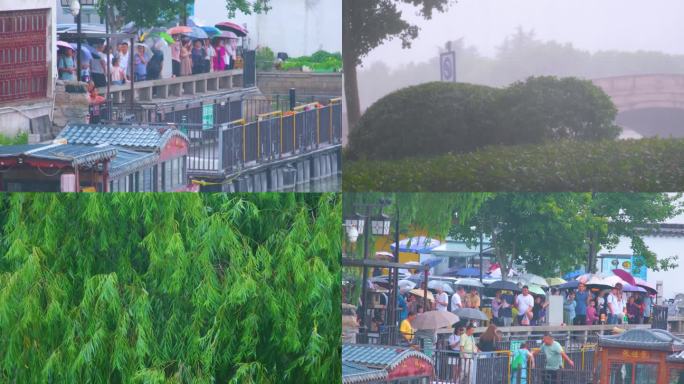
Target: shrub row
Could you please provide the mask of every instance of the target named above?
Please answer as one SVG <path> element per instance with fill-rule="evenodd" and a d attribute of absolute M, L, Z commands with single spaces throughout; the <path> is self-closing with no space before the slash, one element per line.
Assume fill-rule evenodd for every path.
<path fill-rule="evenodd" d="M 429 191 L 534 191 L 541 192 L 572 191 L 667 192 L 684 190 L 684 139 L 642 139 L 636 140 L 590 142 L 565 141 L 542 145 L 489 147 L 472 153 L 456 155 L 449 154 L 431 158 L 411 158 L 394 161 L 348 161 L 344 163 L 343 191 L 399 191 L 406 192 Z"/>

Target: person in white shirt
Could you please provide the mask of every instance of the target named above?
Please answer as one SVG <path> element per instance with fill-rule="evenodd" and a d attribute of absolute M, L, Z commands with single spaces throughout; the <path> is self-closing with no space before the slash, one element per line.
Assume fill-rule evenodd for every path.
<path fill-rule="evenodd" d="M 607 298 L 608 320 L 608 324 L 621 324 L 623 316 L 624 308 L 624 302 L 621 291 L 622 286 L 619 282 L 611 291 Z"/>
<path fill-rule="evenodd" d="M 462 297 L 465 295 L 465 291 L 463 287 L 458 287 L 457 291 L 452 295 L 451 302 L 451 312 L 457 312 L 457 310 L 463 307 L 462 301 Z"/>
<path fill-rule="evenodd" d="M 436 290 L 437 294 L 435 295 L 436 309 L 438 311 L 447 311 L 448 305 L 448 296 L 444 291 L 442 285 L 437 285 Z"/>
<path fill-rule="evenodd" d="M 515 305 L 518 310 L 518 324 L 522 325 L 522 324 L 526 322 L 529 326 L 529 321 L 532 317 L 532 309 L 534 305 L 534 300 L 532 296 L 529 292 L 528 286 L 523 286 L 522 291 L 523 292 L 516 297 Z M 527 321 L 523 321 L 526 319 Z"/>

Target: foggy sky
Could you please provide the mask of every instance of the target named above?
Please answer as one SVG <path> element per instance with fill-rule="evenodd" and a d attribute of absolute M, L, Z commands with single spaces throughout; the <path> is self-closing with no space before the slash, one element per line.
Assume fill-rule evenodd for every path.
<path fill-rule="evenodd" d="M 403 6 L 404 17 L 421 27 L 419 38 L 415 40 L 411 49 L 405 51 L 397 39 L 373 50 L 363 62 L 367 65 L 375 61 L 383 61 L 393 67 L 412 62 L 423 62 L 436 55 L 438 47 L 443 47 L 446 41 L 464 38 L 466 45 L 476 46 L 481 54 L 493 56 L 498 46 L 520 26 L 527 30 L 533 29 L 541 40 L 555 40 L 561 43 L 571 43 L 577 48 L 593 51 L 604 50 L 618 50 L 627 51 L 648 50 L 674 54 L 684 54 L 684 1 L 680 0 L 459 0 L 447 13 L 434 15 L 433 20 L 425 21 L 416 14 L 416 9 L 408 5 Z"/>

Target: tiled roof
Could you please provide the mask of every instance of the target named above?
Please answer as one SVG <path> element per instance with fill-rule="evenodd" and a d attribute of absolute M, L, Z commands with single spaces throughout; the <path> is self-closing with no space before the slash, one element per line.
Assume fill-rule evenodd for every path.
<path fill-rule="evenodd" d="M 646 236 L 663 237 L 684 237 L 684 224 L 668 223 L 663 223 L 650 226 L 643 226 L 637 229 Z"/>
<path fill-rule="evenodd" d="M 602 336 L 599 339 L 599 346 L 618 347 L 627 347 L 674 352 L 684 350 L 684 340 L 674 336 L 667 331 L 656 329 L 632 329 L 618 335 Z"/>
<path fill-rule="evenodd" d="M 175 129 L 165 128 L 161 134 L 159 127 L 145 126 L 115 125 L 95 125 L 73 124 L 64 128 L 58 138 L 65 138 L 69 143 L 94 145 L 101 144 L 107 144 L 135 149 L 152 150 L 163 147 L 170 138 L 177 136 L 184 138 L 187 142 L 187 137 L 181 132 Z"/>
<path fill-rule="evenodd" d="M 38 144 L 34 145 L 28 145 L 6 146 L 0 147 L 0 157 L 14 157 L 23 156 L 41 159 L 71 162 L 72 165 L 87 166 L 100 161 L 113 158 L 117 154 L 117 150 L 114 146 L 106 145 L 95 146 L 89 145 L 65 144 Z"/>
<path fill-rule="evenodd" d="M 152 165 L 157 162 L 159 155 L 156 153 L 142 152 L 138 152 L 120 148 L 118 148 L 118 155 L 112 160 L 109 175 L 112 178 L 117 178 L 120 176 L 128 174 L 137 170 L 145 168 Z"/>
<path fill-rule="evenodd" d="M 342 362 L 348 362 L 355 363 L 372 368 L 381 368 L 389 370 L 394 369 L 400 362 L 409 357 L 417 357 L 431 363 L 432 365 L 432 360 L 427 356 L 419 352 L 409 348 L 375 345 L 349 344 L 344 344 L 342 350 Z"/>
<path fill-rule="evenodd" d="M 684 351 L 668 356 L 666 360 L 669 362 L 684 363 Z"/>
<path fill-rule="evenodd" d="M 355 384 L 383 380 L 387 378 L 388 374 L 385 370 L 379 369 L 372 369 L 356 364 L 348 362 L 342 362 L 342 384 Z"/>

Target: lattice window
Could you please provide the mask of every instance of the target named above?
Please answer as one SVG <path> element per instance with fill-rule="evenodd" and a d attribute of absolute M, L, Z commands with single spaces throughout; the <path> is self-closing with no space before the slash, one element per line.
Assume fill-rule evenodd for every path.
<path fill-rule="evenodd" d="M 46 97 L 48 83 L 47 46 L 47 24 L 48 10 L 20 10 L 22 11 L 0 12 L 0 103 L 43 98 Z"/>

